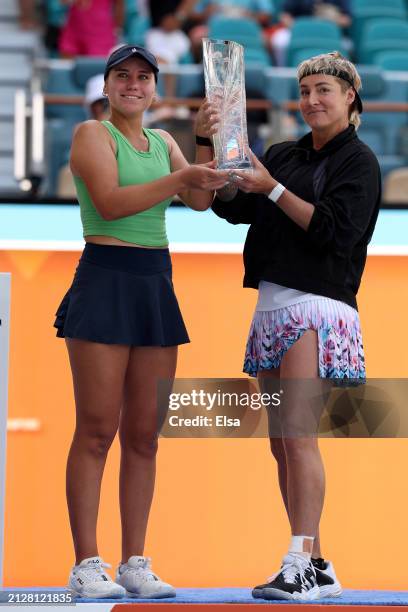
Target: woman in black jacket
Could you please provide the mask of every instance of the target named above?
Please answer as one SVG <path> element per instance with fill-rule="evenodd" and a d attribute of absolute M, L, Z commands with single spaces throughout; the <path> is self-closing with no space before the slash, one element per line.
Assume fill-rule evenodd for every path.
<path fill-rule="evenodd" d="M 381 193 L 379 164 L 373 153 L 357 136 L 362 104 L 358 92 L 362 83 L 354 65 L 338 53 L 334 52 L 311 58 L 299 65 L 300 110 L 311 131 L 297 142 L 286 142 L 271 146 L 261 162 L 254 157 L 254 173 L 235 171 L 231 177 L 240 190 L 231 201 L 231 189 L 220 191 L 212 206 L 215 213 L 233 223 L 250 223 L 244 251 L 245 275 L 244 286 L 258 288 L 259 296 L 247 343 L 244 371 L 258 378 L 262 390 L 272 379 L 365 379 L 365 364 L 356 296 L 366 260 L 367 248 L 377 219 Z M 332 564 L 322 558 L 318 531 L 324 496 L 324 471 L 316 437 L 305 431 L 305 403 L 298 386 L 292 384 L 281 408 L 281 435 L 271 434 L 271 450 L 277 461 L 280 486 L 291 527 L 292 539 L 280 571 L 265 584 L 254 588 L 253 596 L 268 599 L 308 600 L 342 594 Z"/>

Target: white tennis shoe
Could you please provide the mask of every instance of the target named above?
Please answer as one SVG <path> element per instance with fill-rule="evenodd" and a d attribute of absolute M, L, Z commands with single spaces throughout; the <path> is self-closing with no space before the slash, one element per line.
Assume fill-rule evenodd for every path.
<path fill-rule="evenodd" d="M 80 564 L 73 567 L 71 571 L 67 588 L 75 597 L 90 598 L 100 599 L 101 598 L 120 598 L 124 597 L 126 593 L 125 589 L 111 579 L 112 578 L 103 570 L 112 566 L 102 561 L 101 557 L 93 557 L 82 560 Z"/>
<path fill-rule="evenodd" d="M 162 581 L 151 569 L 151 562 L 150 558 L 134 555 L 129 558 L 127 563 L 121 564 L 118 568 L 116 578 L 117 584 L 124 588 L 128 597 L 135 598 L 158 599 L 172 597 L 176 597 L 176 591 L 172 586 Z"/>

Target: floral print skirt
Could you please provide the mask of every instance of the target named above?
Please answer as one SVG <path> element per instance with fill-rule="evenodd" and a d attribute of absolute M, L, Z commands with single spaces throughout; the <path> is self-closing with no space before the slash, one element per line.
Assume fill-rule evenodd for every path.
<path fill-rule="evenodd" d="M 258 371 L 278 368 L 286 351 L 310 328 L 318 333 L 318 369 L 320 378 L 338 378 L 365 379 L 365 363 L 359 315 L 355 309 L 342 302 L 328 298 L 320 297 L 315 300 L 307 301 L 270 311 L 256 311 L 251 324 L 246 350 L 243 371 L 252 376 L 257 376 Z"/>

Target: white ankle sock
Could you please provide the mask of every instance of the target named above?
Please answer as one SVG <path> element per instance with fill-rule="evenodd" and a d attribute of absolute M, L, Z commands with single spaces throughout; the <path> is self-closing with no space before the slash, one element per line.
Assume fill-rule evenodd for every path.
<path fill-rule="evenodd" d="M 299 535 L 292 535 L 290 544 L 289 549 L 289 553 L 296 553 L 306 557 L 309 561 L 311 558 L 314 540 L 315 538 L 311 536 Z"/>

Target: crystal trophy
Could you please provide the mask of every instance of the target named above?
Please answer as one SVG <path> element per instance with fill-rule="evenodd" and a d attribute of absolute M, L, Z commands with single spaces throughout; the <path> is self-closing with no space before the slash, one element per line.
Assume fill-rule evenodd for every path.
<path fill-rule="evenodd" d="M 221 119 L 218 132 L 213 136 L 214 152 L 218 169 L 243 170 L 252 170 L 252 166 L 248 141 L 246 115 L 246 102 L 243 46 L 233 41 L 214 40 L 203 38 L 203 58 L 206 98 L 220 108 Z"/>

